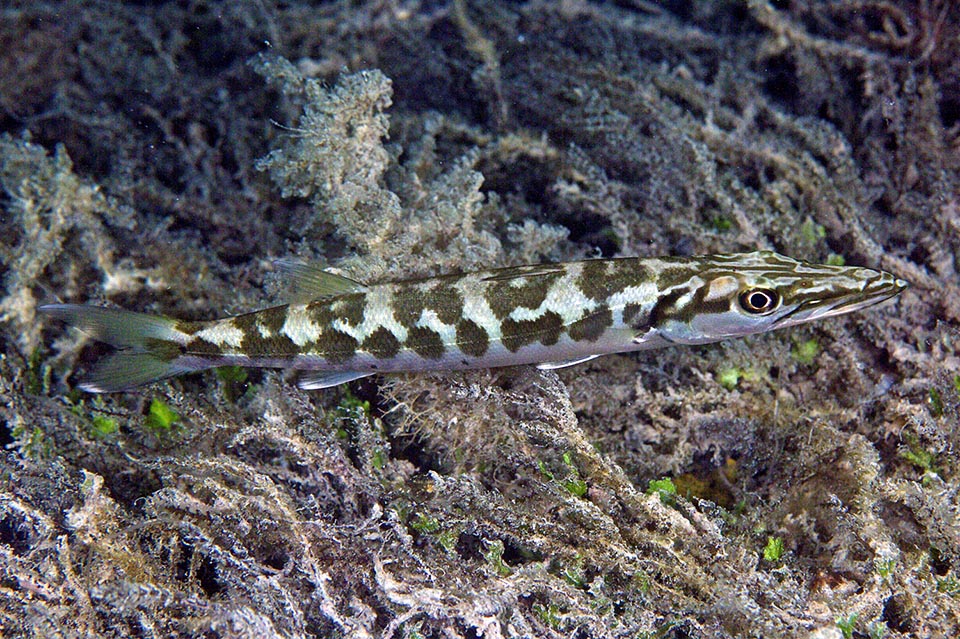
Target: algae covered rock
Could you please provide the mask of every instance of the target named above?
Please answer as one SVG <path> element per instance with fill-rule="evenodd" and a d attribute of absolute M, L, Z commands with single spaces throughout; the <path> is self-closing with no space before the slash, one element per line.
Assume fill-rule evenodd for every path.
<path fill-rule="evenodd" d="M 16 43 L 16 63 L 0 65 L 0 201 L 3 292 L 0 296 L 0 431 L 5 445 L 0 503 L 0 626 L 4 637 L 740 637 L 917 637 L 960 635 L 960 464 L 960 278 L 960 159 L 958 137 L 960 9 L 949 3 L 706 3 L 476 2 L 445 3 L 174 3 L 146 6 L 20 3 L 0 13 L 0 41 Z M 324 261 L 349 277 L 376 280 L 602 255 L 682 255 L 769 248 L 805 259 L 885 268 L 913 283 L 894 306 L 789 332 L 716 345 L 615 356 L 556 373 L 519 369 L 375 378 L 308 395 L 274 371 L 212 371 L 122 394 L 93 397 L 73 388 L 103 348 L 36 318 L 36 305 L 57 301 L 102 303 L 197 320 L 260 308 L 282 297 L 271 259 L 293 256 Z"/>

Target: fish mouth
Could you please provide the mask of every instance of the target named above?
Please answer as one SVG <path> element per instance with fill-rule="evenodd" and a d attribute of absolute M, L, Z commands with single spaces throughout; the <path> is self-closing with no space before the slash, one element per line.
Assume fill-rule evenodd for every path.
<path fill-rule="evenodd" d="M 880 304 L 900 294 L 909 287 L 909 282 L 884 271 L 879 271 L 878 277 L 867 281 L 862 291 L 858 294 L 841 297 L 838 303 L 832 306 L 830 310 L 842 313 L 863 309 Z"/>
<path fill-rule="evenodd" d="M 787 321 L 802 311 L 808 306 L 809 302 L 802 302 L 795 307 L 795 308 L 783 315 L 775 319 L 771 324 L 771 328 L 785 326 L 787 326 L 795 322 Z M 805 322 L 807 318 L 799 320 Z"/>

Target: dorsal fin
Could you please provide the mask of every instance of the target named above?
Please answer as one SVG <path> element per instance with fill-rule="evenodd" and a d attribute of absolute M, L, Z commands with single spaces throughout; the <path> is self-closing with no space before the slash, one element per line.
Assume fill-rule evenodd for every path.
<path fill-rule="evenodd" d="M 544 264 L 542 265 L 527 265 L 497 269 L 482 278 L 482 281 L 507 281 L 515 279 L 529 279 L 547 276 L 554 276 L 562 274 L 566 271 L 562 264 Z"/>
<path fill-rule="evenodd" d="M 367 288 L 364 284 L 348 278 L 328 272 L 318 265 L 307 264 L 288 259 L 277 259 L 273 263 L 289 281 L 288 288 L 288 299 L 294 303 L 304 303 L 323 298 L 351 293 L 365 292 Z"/>

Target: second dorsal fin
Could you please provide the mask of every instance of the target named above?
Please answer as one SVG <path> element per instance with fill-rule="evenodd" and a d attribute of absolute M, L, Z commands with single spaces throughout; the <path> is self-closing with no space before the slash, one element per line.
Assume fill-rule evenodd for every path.
<path fill-rule="evenodd" d="M 279 269 L 283 277 L 288 281 L 287 288 L 289 301 L 295 303 L 304 303 L 318 299 L 351 293 L 365 292 L 367 288 L 364 284 L 340 275 L 328 272 L 318 265 L 307 264 L 288 259 L 279 259 L 274 261 L 274 265 Z"/>

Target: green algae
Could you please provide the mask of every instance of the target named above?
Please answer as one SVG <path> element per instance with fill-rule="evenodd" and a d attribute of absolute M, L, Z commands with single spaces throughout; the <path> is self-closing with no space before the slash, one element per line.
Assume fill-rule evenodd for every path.
<path fill-rule="evenodd" d="M 764 560 L 772 563 L 776 563 L 780 561 L 784 552 L 784 546 L 783 539 L 779 537 L 768 536 L 767 541 L 762 554 Z"/>

